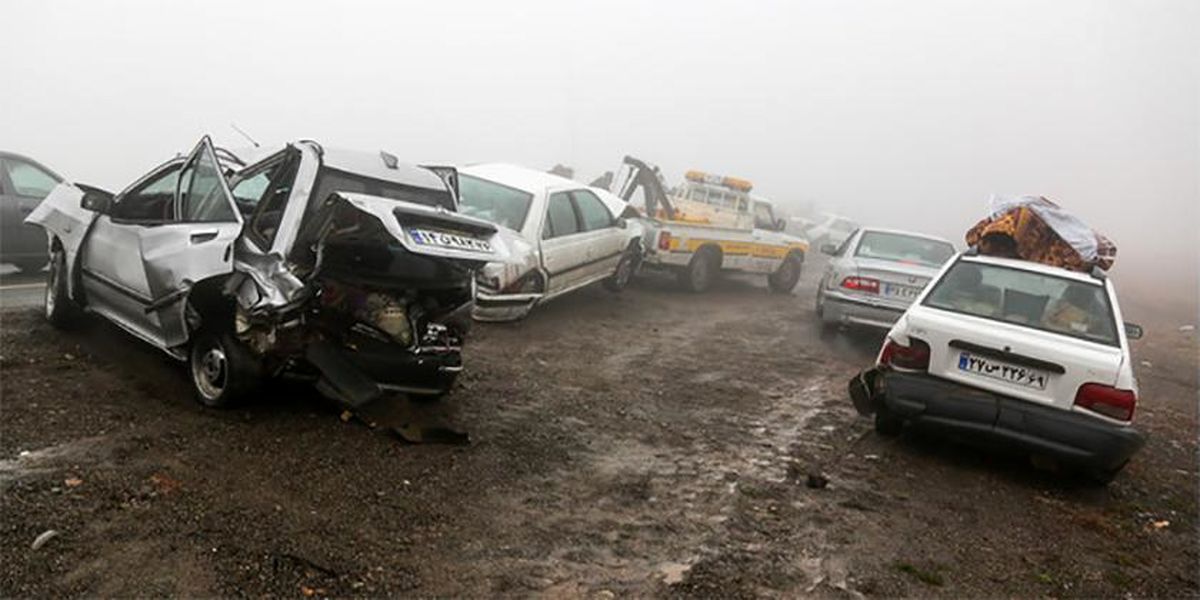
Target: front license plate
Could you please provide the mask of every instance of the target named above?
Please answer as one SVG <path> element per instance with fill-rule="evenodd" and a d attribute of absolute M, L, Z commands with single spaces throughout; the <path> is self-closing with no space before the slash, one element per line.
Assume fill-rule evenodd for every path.
<path fill-rule="evenodd" d="M 958 361 L 958 368 L 962 371 L 999 380 L 1038 390 L 1044 390 L 1049 376 L 1044 372 L 1027 367 L 1012 365 L 966 352 L 961 352 Z"/>
<path fill-rule="evenodd" d="M 917 287 L 890 283 L 884 283 L 883 288 L 883 295 L 896 298 L 909 299 L 915 299 L 922 289 L 921 287 Z"/>
<path fill-rule="evenodd" d="M 489 253 L 493 252 L 490 242 L 473 237 L 439 231 L 413 228 L 409 228 L 408 232 L 410 236 L 417 244 L 434 247 Z"/>

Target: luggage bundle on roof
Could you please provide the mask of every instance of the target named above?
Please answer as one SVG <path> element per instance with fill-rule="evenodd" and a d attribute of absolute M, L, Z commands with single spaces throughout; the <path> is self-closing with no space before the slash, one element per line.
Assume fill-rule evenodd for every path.
<path fill-rule="evenodd" d="M 1096 267 L 1106 270 L 1112 266 L 1116 255 L 1116 247 L 1109 239 L 1089 227 L 1078 218 L 1044 197 L 1036 196 L 1008 197 L 992 196 L 990 215 L 981 220 L 966 233 L 966 243 L 977 248 L 981 254 L 1010 257 L 1086 272 Z"/>

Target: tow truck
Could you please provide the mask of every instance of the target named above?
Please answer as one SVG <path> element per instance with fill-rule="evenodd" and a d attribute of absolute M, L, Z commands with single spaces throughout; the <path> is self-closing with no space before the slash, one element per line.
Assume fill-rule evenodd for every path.
<path fill-rule="evenodd" d="M 776 293 L 790 293 L 798 282 L 809 243 L 805 239 L 783 234 L 787 221 L 775 217 L 771 201 L 749 193 L 754 188 L 749 180 L 697 171 L 687 171 L 683 184 L 670 191 L 658 167 L 627 155 L 613 180 L 612 191 L 624 200 L 632 212 L 645 226 L 646 253 L 642 261 L 643 268 L 673 271 L 684 289 L 697 293 L 705 292 L 722 271 L 766 274 L 769 289 Z"/>

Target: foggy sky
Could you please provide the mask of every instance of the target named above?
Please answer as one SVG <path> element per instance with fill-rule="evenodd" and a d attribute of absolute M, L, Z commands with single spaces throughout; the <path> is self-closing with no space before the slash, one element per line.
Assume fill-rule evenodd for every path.
<path fill-rule="evenodd" d="M 265 144 L 312 137 L 330 146 L 391 151 L 406 160 L 463 163 L 500 160 L 540 168 L 569 163 L 586 181 L 632 154 L 661 165 L 672 183 L 693 168 L 750 178 L 759 192 L 784 205 L 810 201 L 866 222 L 943 234 L 959 244 L 993 192 L 1041 194 L 1059 202 L 1114 239 L 1121 251 L 1116 273 L 1132 277 L 1169 256 L 1196 293 L 1200 186 L 1200 1 L 1037 1 L 605 2 L 513 1 L 380 3 L 330 2 L 70 2 L 6 0 L 0 5 L 0 147 L 34 156 L 74 180 L 115 190 L 209 132 L 221 146 L 247 145 L 228 125 L 233 121 Z"/>

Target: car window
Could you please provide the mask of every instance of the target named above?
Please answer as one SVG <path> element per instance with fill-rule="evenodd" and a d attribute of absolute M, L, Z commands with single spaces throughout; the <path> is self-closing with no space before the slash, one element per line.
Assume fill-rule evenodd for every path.
<path fill-rule="evenodd" d="M 1006 322 L 1110 345 L 1119 345 L 1111 304 L 1103 286 L 1009 267 L 960 260 L 944 273 L 923 303 L 927 306 Z"/>
<path fill-rule="evenodd" d="M 574 198 L 582 220 L 585 231 L 592 231 L 612 227 L 614 223 L 614 218 L 602 201 L 593 193 L 587 190 L 576 190 L 571 193 Z"/>
<path fill-rule="evenodd" d="M 524 225 L 532 198 L 532 194 L 491 181 L 460 173 L 459 183 L 460 199 L 460 211 L 468 215 L 473 216 L 519 231 Z"/>
<path fill-rule="evenodd" d="M 292 150 L 285 158 L 267 165 L 256 172 L 249 173 L 235 184 L 232 191 L 240 210 L 244 212 L 250 207 L 253 211 L 248 230 L 250 235 L 264 249 L 269 248 L 281 223 L 294 183 L 299 163 L 299 154 Z"/>
<path fill-rule="evenodd" d="M 955 250 L 949 243 L 915 236 L 874 231 L 869 231 L 863 234 L 857 247 L 855 255 L 860 257 L 935 267 L 942 265 L 954 255 Z"/>
<path fill-rule="evenodd" d="M 577 233 L 581 230 L 573 203 L 566 192 L 560 192 L 551 195 L 548 203 L 546 223 L 543 229 L 543 239 L 549 239 Z"/>
<path fill-rule="evenodd" d="M 756 228 L 765 229 L 775 229 L 775 222 L 772 211 L 769 205 L 762 203 L 756 202 L 754 206 L 754 219 Z"/>
<path fill-rule="evenodd" d="M 59 183 L 58 179 L 46 171 L 32 164 L 17 158 L 6 158 L 3 163 L 6 169 L 15 195 L 44 199 Z"/>
<path fill-rule="evenodd" d="M 177 163 L 164 169 L 133 189 L 121 195 L 112 209 L 111 215 L 113 219 L 152 222 L 165 222 L 174 220 L 174 201 L 181 164 Z"/>
<path fill-rule="evenodd" d="M 183 222 L 229 222 L 237 219 L 225 193 L 220 167 L 210 152 L 202 151 L 184 166 L 180 189 L 180 210 Z"/>

